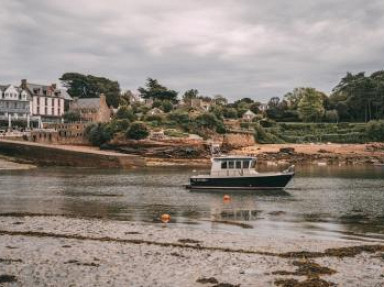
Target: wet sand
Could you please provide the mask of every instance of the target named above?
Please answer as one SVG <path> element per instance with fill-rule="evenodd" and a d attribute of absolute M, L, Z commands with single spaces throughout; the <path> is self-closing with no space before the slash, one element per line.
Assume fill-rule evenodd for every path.
<path fill-rule="evenodd" d="M 384 286 L 384 242 L 330 238 L 315 238 L 308 236 L 290 237 L 277 230 L 273 237 L 260 234 L 255 235 L 220 231 L 208 231 L 189 228 L 177 228 L 171 223 L 148 224 L 132 222 L 105 220 L 88 220 L 56 216 L 3 214 L 0 218 L 0 280 L 8 280 L 10 286 L 229 286 L 331 286 L 331 282 L 341 286 Z"/>
<path fill-rule="evenodd" d="M 25 170 L 35 168 L 36 166 L 29 164 L 22 164 L 14 162 L 12 158 L 1 156 L 0 157 L 0 171 L 5 170 Z"/>

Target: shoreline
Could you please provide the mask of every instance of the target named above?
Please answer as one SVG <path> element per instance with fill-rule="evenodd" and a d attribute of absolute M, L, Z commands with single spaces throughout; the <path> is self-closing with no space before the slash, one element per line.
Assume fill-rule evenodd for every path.
<path fill-rule="evenodd" d="M 88 146 L 56 145 L 39 144 L 19 141 L 7 141 L 1 140 L 0 153 L 6 156 L 0 158 L 10 159 L 12 162 L 29 164 L 40 166 L 68 166 L 91 167 L 120 168 L 126 168 L 150 166 L 153 167 L 174 166 L 197 167 L 210 167 L 210 157 L 196 157 L 182 158 L 174 156 L 162 157 L 145 156 L 101 150 L 97 148 Z M 384 145 L 381 143 L 372 143 L 370 144 L 260 144 L 230 151 L 229 154 L 251 155 L 258 157 L 258 165 L 267 165 L 286 166 L 294 164 L 299 165 L 371 165 L 384 163 Z"/>
<path fill-rule="evenodd" d="M 0 252 L 1 256 L 0 265 L 3 274 L 14 276 L 18 283 L 23 286 L 66 285 L 75 284 L 79 286 L 124 286 L 208 286 L 201 283 L 211 278 L 212 283 L 233 284 L 228 286 L 277 286 L 278 280 L 295 280 L 306 283 L 315 278 L 340 285 L 357 286 L 380 286 L 382 279 L 384 262 L 380 255 L 384 250 L 384 242 L 367 242 L 356 240 L 314 238 L 308 235 L 293 238 L 287 237 L 277 230 L 273 237 L 260 234 L 254 235 L 220 231 L 209 231 L 175 226 L 171 223 L 165 224 L 114 221 L 110 220 L 68 218 L 55 216 L 0 216 Z M 298 271 L 301 265 L 304 269 L 310 267 L 312 274 Z M 329 285 L 307 285 L 311 286 L 331 286 Z M 353 263 L 354 269 L 349 268 Z"/>

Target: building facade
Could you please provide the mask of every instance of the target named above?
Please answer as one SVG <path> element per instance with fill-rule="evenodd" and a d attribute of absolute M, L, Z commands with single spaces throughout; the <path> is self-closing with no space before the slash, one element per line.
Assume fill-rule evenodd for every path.
<path fill-rule="evenodd" d="M 0 85 L 0 129 L 5 129 L 9 130 L 16 129 L 43 128 L 43 123 L 52 122 L 61 122 L 64 114 L 66 105 L 65 102 L 71 101 L 72 99 L 64 89 L 57 89 L 56 84 L 48 85 L 32 84 L 23 79 L 20 86 L 8 85 Z"/>
<path fill-rule="evenodd" d="M 0 119 L 2 128 L 12 129 L 12 122 L 17 122 L 19 126 L 24 126 L 28 127 L 30 123 L 31 109 L 31 97 L 29 93 L 25 90 L 21 89 L 20 87 L 16 87 L 12 85 L 5 86 L 0 86 Z"/>
<path fill-rule="evenodd" d="M 75 112 L 79 113 L 81 121 L 90 122 L 109 122 L 111 118 L 111 114 L 112 112 L 108 105 L 106 101 L 106 96 L 102 93 L 99 98 L 82 98 L 80 99 L 76 98 L 70 103 L 69 107 L 69 111 Z"/>
<path fill-rule="evenodd" d="M 40 119 L 41 122 L 60 122 L 62 118 L 65 111 L 65 100 L 69 101 L 72 99 L 64 89 L 58 89 L 56 84 L 48 85 L 32 84 L 27 82 L 24 78 L 21 82 L 20 88 L 28 92 L 32 100 L 31 107 L 31 116 Z"/>

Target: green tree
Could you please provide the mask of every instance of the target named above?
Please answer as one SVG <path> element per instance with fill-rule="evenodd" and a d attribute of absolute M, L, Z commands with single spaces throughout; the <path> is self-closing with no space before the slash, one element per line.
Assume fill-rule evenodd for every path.
<path fill-rule="evenodd" d="M 127 119 L 131 122 L 135 121 L 136 120 L 136 116 L 131 108 L 125 106 L 121 106 L 123 107 L 119 108 L 115 116 L 116 119 Z"/>
<path fill-rule="evenodd" d="M 170 101 L 166 100 L 164 102 L 163 100 L 161 107 L 164 112 L 167 113 L 173 110 L 173 105 Z"/>
<path fill-rule="evenodd" d="M 126 135 L 128 138 L 138 140 L 143 139 L 149 136 L 149 130 L 146 124 L 142 122 L 133 122 L 130 127 L 127 131 Z"/>
<path fill-rule="evenodd" d="M 185 103 L 189 103 L 192 99 L 194 99 L 198 98 L 199 91 L 196 89 L 189 89 L 191 90 L 187 90 L 182 97 L 182 98 Z"/>
<path fill-rule="evenodd" d="M 146 99 L 160 100 L 162 101 L 167 100 L 172 102 L 176 102 L 177 100 L 177 92 L 173 90 L 170 90 L 164 86 L 160 85 L 156 79 L 148 78 L 144 88 L 139 86 L 138 90 L 143 98 Z"/>
<path fill-rule="evenodd" d="M 85 131 L 86 136 L 91 144 L 95 146 L 101 146 L 101 145 L 106 143 L 111 140 L 112 136 L 113 136 L 111 132 L 108 128 L 107 124 L 99 123 L 97 124 L 93 124 L 88 126 Z"/>
<path fill-rule="evenodd" d="M 324 112 L 323 101 L 321 92 L 318 91 L 313 88 L 305 88 L 305 91 L 303 95 L 298 104 L 298 110 L 300 118 L 305 122 L 311 121 L 315 121 L 317 122 L 322 116 Z"/>
<path fill-rule="evenodd" d="M 121 92 L 120 87 L 118 82 L 103 77 L 99 77 L 91 75 L 85 75 L 78 73 L 64 73 L 60 79 L 64 87 L 68 88 L 68 92 L 72 97 L 85 98 L 95 98 L 99 97 L 102 92 L 106 95 L 107 103 L 109 106 L 118 107 L 120 100 L 120 96 Z"/>

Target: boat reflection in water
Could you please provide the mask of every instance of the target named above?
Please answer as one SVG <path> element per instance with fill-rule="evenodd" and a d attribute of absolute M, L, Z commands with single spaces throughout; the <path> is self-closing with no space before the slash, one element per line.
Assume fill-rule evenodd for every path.
<path fill-rule="evenodd" d="M 283 190 L 295 174 L 294 167 L 293 165 L 281 172 L 273 172 L 259 173 L 255 170 L 256 158 L 248 156 L 238 156 L 232 155 L 230 156 L 224 156 L 212 157 L 211 161 L 212 161 L 211 171 L 209 175 L 202 175 L 192 176 L 190 179 L 190 184 L 185 187 L 192 189 L 219 190 Z"/>

